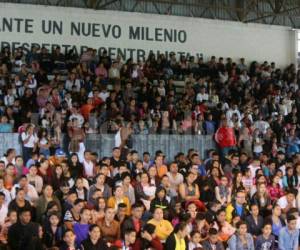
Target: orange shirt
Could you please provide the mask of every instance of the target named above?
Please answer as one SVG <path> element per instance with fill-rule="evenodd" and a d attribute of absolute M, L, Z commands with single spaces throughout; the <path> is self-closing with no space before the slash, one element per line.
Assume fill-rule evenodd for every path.
<path fill-rule="evenodd" d="M 158 177 L 161 178 L 165 175 L 167 174 L 168 170 L 167 166 L 165 165 L 160 165 L 162 166 L 157 167 L 159 166 L 156 167 L 157 171 Z"/>

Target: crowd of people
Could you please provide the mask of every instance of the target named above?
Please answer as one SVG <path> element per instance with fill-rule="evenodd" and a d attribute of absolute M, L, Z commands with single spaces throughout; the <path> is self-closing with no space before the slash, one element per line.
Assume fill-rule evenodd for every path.
<path fill-rule="evenodd" d="M 238 63 L 228 59 L 211 57 L 207 62 L 202 58 L 186 57 L 176 58 L 174 54 L 164 55 L 155 55 L 151 53 L 145 62 L 129 60 L 123 62 L 121 57 L 111 58 L 105 50 L 99 54 L 91 48 L 78 57 L 72 50 L 63 55 L 58 46 L 50 53 L 46 48 L 33 47 L 26 55 L 20 47 L 15 52 L 3 47 L 0 57 L 0 132 L 19 132 L 23 155 L 17 155 L 16 150 L 10 147 L 0 161 L 0 248 L 14 250 L 38 250 L 53 249 L 68 250 L 89 249 L 94 250 L 111 249 L 134 250 L 146 249 L 169 250 L 295 250 L 299 248 L 300 210 L 300 147 L 299 129 L 300 107 L 300 75 L 293 64 L 283 69 L 278 69 L 274 62 L 253 62 L 248 65 L 242 57 Z M 198 148 L 176 153 L 173 161 L 167 163 L 165 154 L 158 149 L 154 154 L 136 151 L 131 139 L 132 134 L 184 134 L 207 135 L 216 141 L 217 148 L 208 151 L 206 157 L 201 158 Z M 85 148 L 85 136 L 94 133 L 114 133 L 116 146 L 110 155 L 100 158 L 95 149 Z M 179 93 L 174 81 L 184 82 L 184 90 Z M 37 114 L 38 119 L 34 122 L 33 114 Z"/>

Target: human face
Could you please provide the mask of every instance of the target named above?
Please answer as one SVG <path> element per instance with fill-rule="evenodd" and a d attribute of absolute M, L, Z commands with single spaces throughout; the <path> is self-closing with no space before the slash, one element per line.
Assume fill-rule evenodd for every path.
<path fill-rule="evenodd" d="M 269 235 L 267 236 L 271 235 L 272 230 L 272 226 L 267 224 L 267 225 L 264 226 L 262 230 L 262 231 L 264 235 Z"/>
<path fill-rule="evenodd" d="M 17 222 L 17 213 L 15 212 L 11 212 L 9 216 L 9 221 L 13 224 Z"/>
<path fill-rule="evenodd" d="M 221 179 L 221 183 L 223 186 L 227 186 L 228 182 L 227 178 L 226 177 L 222 177 Z"/>
<path fill-rule="evenodd" d="M 259 212 L 259 210 L 258 206 L 252 206 L 251 211 L 251 212 L 254 216 L 258 216 Z"/>
<path fill-rule="evenodd" d="M 105 200 L 103 199 L 99 199 L 98 203 L 99 209 L 105 209 L 106 205 Z"/>
<path fill-rule="evenodd" d="M 178 168 L 177 164 L 174 163 L 170 165 L 170 172 L 173 173 L 177 173 L 178 172 Z"/>
<path fill-rule="evenodd" d="M 129 244 L 134 244 L 136 240 L 136 232 L 131 232 L 130 234 L 126 235 L 127 240 Z"/>
<path fill-rule="evenodd" d="M 21 213 L 20 218 L 21 223 L 24 224 L 28 224 L 30 222 L 31 218 L 31 213 L 28 211 Z"/>
<path fill-rule="evenodd" d="M 115 214 L 115 213 L 114 209 L 110 208 L 108 208 L 105 213 L 105 219 L 110 222 L 111 221 L 113 221 Z"/>
<path fill-rule="evenodd" d="M 144 211 L 144 208 L 142 207 L 137 207 L 133 209 L 132 212 L 133 217 L 137 219 L 141 219 Z"/>
<path fill-rule="evenodd" d="M 240 225 L 240 227 L 238 229 L 239 234 L 241 235 L 245 235 L 247 232 L 247 225 L 244 224 Z"/>
<path fill-rule="evenodd" d="M 72 231 L 68 231 L 64 236 L 63 240 L 64 238 L 64 240 L 67 244 L 69 246 L 73 245 L 75 241 L 76 236 L 75 235 Z"/>
<path fill-rule="evenodd" d="M 236 198 L 236 202 L 241 205 L 245 203 L 246 202 L 245 198 L 245 194 L 241 192 L 238 192 Z"/>
<path fill-rule="evenodd" d="M 158 221 L 164 220 L 163 219 L 163 210 L 159 208 L 157 208 L 154 213 L 153 216 L 153 218 Z"/>
<path fill-rule="evenodd" d="M 37 167 L 36 166 L 32 166 L 29 171 L 30 175 L 35 176 L 37 173 Z"/>
<path fill-rule="evenodd" d="M 296 230 L 297 220 L 293 220 L 289 222 L 288 225 L 289 230 Z"/>
<path fill-rule="evenodd" d="M 81 215 L 81 221 L 86 224 L 90 221 L 91 217 L 91 213 L 90 210 L 85 209 Z"/>
<path fill-rule="evenodd" d="M 290 203 L 294 201 L 295 197 L 295 195 L 290 193 L 286 195 L 287 201 L 288 202 Z"/>
<path fill-rule="evenodd" d="M 82 202 L 78 203 L 78 204 L 74 206 L 74 210 L 79 213 L 84 206 L 84 204 L 85 203 Z"/>
<path fill-rule="evenodd" d="M 52 217 L 51 215 L 49 219 L 51 226 L 57 226 L 59 223 L 59 219 L 56 215 L 52 215 Z"/>
<path fill-rule="evenodd" d="M 105 182 L 105 176 L 104 175 L 100 175 L 99 177 L 98 175 L 97 182 L 98 185 L 103 185 Z"/>
<path fill-rule="evenodd" d="M 194 234 L 192 238 L 192 241 L 195 243 L 200 243 L 201 237 L 200 233 L 198 232 Z"/>
<path fill-rule="evenodd" d="M 218 241 L 218 235 L 209 235 L 209 239 L 212 244 L 216 244 Z"/>
<path fill-rule="evenodd" d="M 48 186 L 45 187 L 44 192 L 45 197 L 52 197 L 53 193 L 53 188 L 52 187 L 48 185 Z"/>
<path fill-rule="evenodd" d="M 96 241 L 98 241 L 100 239 L 101 233 L 99 227 L 97 226 L 98 227 L 94 227 L 90 233 L 89 231 L 90 238 Z"/>
<path fill-rule="evenodd" d="M 117 187 L 115 191 L 115 196 L 119 198 L 123 197 L 124 195 L 123 188 L 121 187 Z"/>
<path fill-rule="evenodd" d="M 281 214 L 281 208 L 279 206 L 275 206 L 273 210 L 273 213 L 274 215 L 279 217 Z"/>
<path fill-rule="evenodd" d="M 226 214 L 225 211 L 224 211 L 220 212 L 221 213 L 217 216 L 217 220 L 221 223 L 225 222 L 226 218 Z"/>
<path fill-rule="evenodd" d="M 19 191 L 16 197 L 18 200 L 24 200 L 25 198 L 25 194 L 24 190 L 20 190 L 22 191 Z"/>

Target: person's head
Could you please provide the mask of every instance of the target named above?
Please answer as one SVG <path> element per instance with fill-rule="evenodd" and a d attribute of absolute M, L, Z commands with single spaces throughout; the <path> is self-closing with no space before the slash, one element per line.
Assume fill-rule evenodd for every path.
<path fill-rule="evenodd" d="M 246 195 L 244 191 L 243 190 L 239 190 L 236 194 L 236 203 L 240 205 L 242 205 L 246 203 Z"/>
<path fill-rule="evenodd" d="M 97 175 L 96 178 L 96 184 L 102 186 L 100 185 L 104 185 L 105 181 L 106 178 L 104 174 L 101 173 Z"/>
<path fill-rule="evenodd" d="M 124 191 L 122 186 L 120 185 L 116 186 L 114 189 L 114 193 L 115 197 L 121 199 L 123 196 L 124 198 Z"/>
<path fill-rule="evenodd" d="M 80 214 L 81 210 L 83 209 L 85 204 L 84 200 L 80 199 L 76 199 L 74 203 L 74 204 L 73 208 L 76 213 Z"/>
<path fill-rule="evenodd" d="M 282 216 L 281 215 L 281 207 L 277 204 L 276 203 L 273 207 L 272 211 L 272 215 L 278 217 Z"/>
<path fill-rule="evenodd" d="M 141 219 L 144 211 L 144 206 L 141 202 L 137 202 L 133 204 L 131 208 L 131 213 L 133 217 L 133 218 L 137 219 Z"/>
<path fill-rule="evenodd" d="M 222 186 L 227 186 L 228 184 L 228 178 L 226 176 L 222 176 L 221 179 L 221 181 L 220 182 Z"/>
<path fill-rule="evenodd" d="M 119 157 L 120 159 L 121 153 L 120 148 L 116 147 L 113 149 L 113 150 L 112 154 L 114 158 L 118 159 Z"/>
<path fill-rule="evenodd" d="M 18 219 L 17 211 L 15 210 L 10 210 L 7 215 L 8 218 L 11 223 L 12 224 L 16 223 Z"/>
<path fill-rule="evenodd" d="M 176 162 L 174 162 L 170 164 L 169 168 L 171 173 L 175 173 L 174 174 L 178 172 L 178 166 Z"/>
<path fill-rule="evenodd" d="M 230 161 L 231 159 L 231 164 L 234 166 L 238 165 L 239 161 L 239 155 L 238 154 L 234 154 L 232 155 Z"/>
<path fill-rule="evenodd" d="M 24 163 L 23 158 L 20 156 L 16 156 L 15 161 L 15 165 L 21 167 L 23 167 Z"/>
<path fill-rule="evenodd" d="M 290 189 L 286 191 L 286 198 L 288 203 L 292 203 L 295 199 L 296 195 L 296 191 L 291 189 Z"/>
<path fill-rule="evenodd" d="M 251 214 L 254 216 L 258 216 L 259 214 L 259 209 L 258 205 L 254 204 L 252 204 L 251 207 Z"/>
<path fill-rule="evenodd" d="M 28 224 L 31 220 L 31 210 L 27 208 L 23 208 L 19 213 L 19 222 L 20 220 L 21 224 L 25 225 Z"/>
<path fill-rule="evenodd" d="M 287 225 L 289 230 L 291 231 L 296 230 L 297 222 L 297 218 L 293 215 L 288 215 L 287 218 Z"/>
<path fill-rule="evenodd" d="M 210 228 L 208 234 L 209 236 L 209 240 L 212 244 L 216 244 L 218 241 L 218 230 L 215 228 Z"/>
<path fill-rule="evenodd" d="M 127 209 L 127 205 L 124 203 L 119 203 L 118 206 L 117 215 L 122 218 L 123 217 L 127 216 L 126 215 Z"/>
<path fill-rule="evenodd" d="M 190 233 L 191 239 L 192 242 L 196 244 L 199 244 L 201 240 L 201 233 L 198 231 L 195 230 Z"/>
<path fill-rule="evenodd" d="M 163 219 L 163 214 L 164 216 L 163 211 L 163 209 L 159 207 L 156 207 L 153 214 L 153 218 L 158 221 L 164 220 Z"/>
<path fill-rule="evenodd" d="M 266 188 L 266 184 L 264 183 L 260 183 L 259 185 L 258 183 L 257 190 L 259 194 L 265 194 L 267 190 Z"/>
<path fill-rule="evenodd" d="M 115 214 L 115 209 L 111 207 L 106 207 L 105 212 L 105 220 L 109 222 L 112 222 L 114 220 Z"/>
<path fill-rule="evenodd" d="M 160 199 L 162 200 L 163 199 L 166 197 L 166 189 L 162 187 L 158 187 L 156 191 L 156 195 L 155 196 Z"/>
<path fill-rule="evenodd" d="M 130 245 L 135 243 L 136 239 L 136 231 L 133 229 L 126 229 L 124 232 L 124 239 L 126 244 Z"/>
<path fill-rule="evenodd" d="M 267 237 L 271 235 L 272 231 L 272 223 L 270 222 L 265 222 L 262 228 L 262 232 L 266 237 L 267 235 Z"/>
<path fill-rule="evenodd" d="M 53 212 L 51 213 L 50 213 L 48 218 L 49 218 L 50 225 L 53 226 L 58 226 L 58 225 L 60 221 L 60 216 L 58 212 Z"/>
<path fill-rule="evenodd" d="M 83 224 L 88 224 L 91 218 L 91 213 L 90 209 L 86 208 L 82 208 L 80 212 L 80 222 Z"/>
<path fill-rule="evenodd" d="M 75 243 L 76 236 L 74 232 L 72 231 L 74 230 L 67 229 L 64 233 L 63 238 L 64 242 L 68 245 L 66 246 L 70 246 L 74 247 Z"/>
<path fill-rule="evenodd" d="M 183 239 L 187 236 L 188 232 L 187 224 L 185 222 L 181 222 L 177 224 L 174 229 L 174 233 L 176 234 L 178 238 Z"/>
<path fill-rule="evenodd" d="M 148 173 L 144 172 L 143 171 L 140 175 L 140 182 L 144 184 L 150 183 L 149 182 L 149 177 Z"/>
<path fill-rule="evenodd" d="M 26 194 L 23 188 L 20 188 L 16 190 L 16 200 L 20 200 L 21 201 L 25 200 L 25 196 Z"/>
<path fill-rule="evenodd" d="M 98 225 L 94 224 L 90 226 L 89 229 L 89 233 L 90 239 L 91 239 L 97 242 L 100 239 L 101 235 L 101 231 Z"/>
<path fill-rule="evenodd" d="M 236 225 L 237 231 L 239 235 L 245 235 L 247 232 L 247 223 L 243 221 L 239 221 Z"/>
<path fill-rule="evenodd" d="M 197 179 L 197 175 L 193 174 L 195 173 L 189 172 L 187 175 L 186 180 L 188 184 L 193 184 L 196 179 Z"/>
<path fill-rule="evenodd" d="M 48 198 L 52 197 L 53 193 L 53 189 L 51 185 L 47 184 L 49 185 L 45 185 L 43 189 L 43 195 Z"/>
<path fill-rule="evenodd" d="M 223 209 L 219 209 L 216 214 L 217 218 L 217 221 L 220 223 L 224 223 L 226 220 L 226 211 Z"/>

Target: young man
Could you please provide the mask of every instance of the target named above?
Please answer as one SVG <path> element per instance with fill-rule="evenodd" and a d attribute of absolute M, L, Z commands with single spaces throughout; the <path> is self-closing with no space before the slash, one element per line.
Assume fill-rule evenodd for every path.
<path fill-rule="evenodd" d="M 89 233 L 89 229 L 90 225 L 89 223 L 91 218 L 91 212 L 89 209 L 85 208 L 83 208 L 80 212 L 80 221 L 79 223 L 75 223 L 73 227 L 74 228 L 74 232 L 76 236 L 76 245 L 79 246 L 80 246 L 82 241 L 88 238 Z"/>
<path fill-rule="evenodd" d="M 27 209 L 24 208 L 24 209 L 20 211 L 19 217 L 19 221 L 11 226 L 9 229 L 8 234 L 8 246 L 9 244 L 11 250 L 21 250 L 19 249 L 27 250 L 32 249 L 36 243 L 36 239 L 40 238 L 39 237 L 39 225 L 36 223 L 31 222 L 31 211 Z"/>
<path fill-rule="evenodd" d="M 274 250 L 275 248 L 275 237 L 271 234 L 272 232 L 272 224 L 271 222 L 267 222 L 263 225 L 262 230 L 262 234 L 257 237 L 255 243 L 255 249 L 258 250 Z"/>
<path fill-rule="evenodd" d="M 288 215 L 287 220 L 287 226 L 286 226 L 280 230 L 279 237 L 279 250 L 298 250 L 299 242 L 299 230 L 296 229 L 297 221 L 297 219 L 292 215 Z"/>
<path fill-rule="evenodd" d="M 209 231 L 209 235 L 208 239 L 203 242 L 202 245 L 203 249 L 208 250 L 224 250 L 224 247 L 221 241 L 219 241 L 218 236 L 218 230 L 214 228 L 211 228 Z"/>

